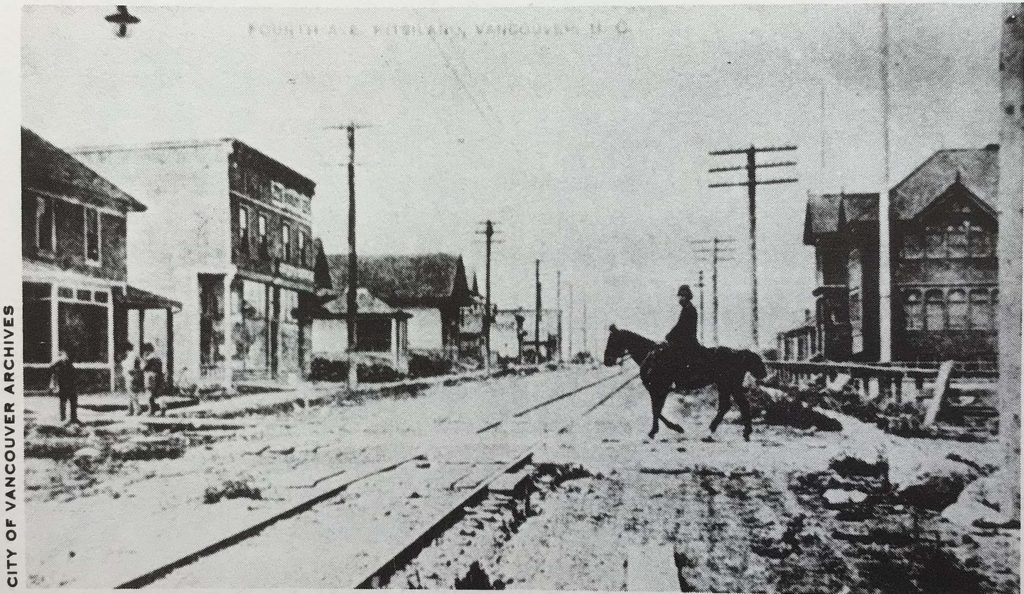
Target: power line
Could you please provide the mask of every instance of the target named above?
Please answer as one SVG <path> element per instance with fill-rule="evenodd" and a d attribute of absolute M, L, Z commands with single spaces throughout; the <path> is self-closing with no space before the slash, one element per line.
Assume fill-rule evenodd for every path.
<path fill-rule="evenodd" d="M 712 327 L 713 345 L 719 346 L 718 322 L 719 303 L 718 296 L 718 266 L 720 262 L 732 261 L 733 258 L 721 256 L 730 254 L 735 250 L 727 244 L 735 242 L 733 238 L 721 238 L 717 237 L 706 239 L 692 240 L 691 244 L 697 246 L 693 251 L 699 255 L 704 261 L 710 260 L 712 267 L 712 300 L 713 314 Z M 701 299 L 701 308 L 702 330 L 703 332 L 703 272 L 700 277 Z M 712 247 L 707 247 L 708 243 Z"/>
<path fill-rule="evenodd" d="M 748 190 L 749 236 L 751 259 L 751 331 L 753 347 L 757 350 L 759 343 L 757 257 L 756 220 L 756 186 L 763 185 L 788 184 L 796 182 L 797 178 L 779 178 L 764 180 L 757 179 L 757 169 L 795 166 L 795 162 L 787 161 L 757 164 L 756 159 L 758 153 L 793 151 L 798 147 L 791 145 L 763 147 L 756 147 L 752 145 L 748 148 L 719 150 L 709 152 L 710 156 L 746 155 L 746 164 L 739 166 L 710 168 L 709 173 L 746 170 L 748 179 L 744 182 L 708 184 L 710 188 L 745 186 Z"/>

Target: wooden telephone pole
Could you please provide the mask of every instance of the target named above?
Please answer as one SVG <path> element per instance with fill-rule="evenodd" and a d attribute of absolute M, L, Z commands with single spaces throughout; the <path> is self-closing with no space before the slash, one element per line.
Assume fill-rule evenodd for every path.
<path fill-rule="evenodd" d="M 349 189 L 348 212 L 348 245 L 349 251 L 346 295 L 347 307 L 346 317 L 347 327 L 347 350 L 349 367 L 348 378 L 349 387 L 354 388 L 358 383 L 357 374 L 358 362 L 355 357 L 357 328 L 356 321 L 358 310 L 357 300 L 358 276 L 356 245 L 356 204 L 355 181 L 355 130 L 359 128 L 365 128 L 369 126 L 350 123 L 343 126 L 332 126 L 328 129 L 346 129 L 349 156 L 348 165 L 348 183 Z"/>
<path fill-rule="evenodd" d="M 999 438 L 1004 450 L 1004 482 L 999 495 L 1001 515 L 1009 522 L 1020 526 L 1020 440 L 1022 309 L 1022 208 L 1024 204 L 1024 87 L 1024 4 L 1004 4 L 1000 58 L 1001 84 L 1001 126 L 999 158 L 998 217 L 998 273 L 1000 294 L 998 315 L 999 423 Z"/>
<path fill-rule="evenodd" d="M 540 325 L 542 301 L 541 296 L 540 269 L 540 259 L 535 260 L 535 305 L 536 309 L 535 316 L 535 355 L 536 363 L 541 363 L 540 346 Z"/>
<path fill-rule="evenodd" d="M 704 289 L 705 285 L 704 280 L 704 271 L 700 269 L 698 278 L 699 300 L 699 335 L 701 344 L 704 344 L 704 328 L 705 324 L 704 301 Z"/>
<path fill-rule="evenodd" d="M 719 308 L 718 291 L 718 267 L 719 263 L 733 260 L 733 258 L 722 256 L 732 253 L 733 249 L 726 244 L 734 243 L 735 239 L 714 237 L 710 239 L 695 240 L 690 243 L 698 246 L 694 251 L 711 261 L 712 269 L 712 341 L 714 346 L 719 346 L 718 319 Z"/>
<path fill-rule="evenodd" d="M 484 235 L 486 243 L 485 252 L 485 304 L 484 313 L 482 319 L 482 330 L 484 337 L 484 345 L 485 373 L 489 378 L 491 367 L 491 335 L 490 331 L 492 319 L 491 282 L 491 261 L 493 238 L 495 234 L 494 223 L 491 219 L 484 222 L 485 227 L 482 232 L 477 232 Z"/>
<path fill-rule="evenodd" d="M 756 159 L 758 153 L 796 150 L 797 146 L 757 147 L 752 145 L 748 148 L 713 151 L 708 154 L 712 156 L 721 156 L 742 154 L 746 156 L 746 164 L 741 166 L 719 167 L 709 169 L 709 173 L 747 170 L 747 181 L 734 183 L 717 183 L 709 184 L 709 188 L 744 186 L 748 189 L 749 235 L 751 258 L 751 330 L 753 346 L 756 350 L 759 346 L 757 259 L 756 226 L 756 186 L 763 185 L 791 183 L 797 182 L 796 178 L 786 178 L 763 180 L 758 180 L 756 175 L 757 169 L 793 166 L 797 164 L 791 161 L 757 164 Z"/>

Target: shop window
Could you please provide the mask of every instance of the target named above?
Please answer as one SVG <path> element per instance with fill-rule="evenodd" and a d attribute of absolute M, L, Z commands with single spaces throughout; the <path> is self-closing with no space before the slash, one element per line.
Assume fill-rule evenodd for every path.
<path fill-rule="evenodd" d="M 970 291 L 970 328 L 986 330 L 993 327 L 992 323 L 993 317 L 992 304 L 989 298 L 989 291 L 986 289 L 974 289 Z"/>
<path fill-rule="evenodd" d="M 960 258 L 968 256 L 968 245 L 967 228 L 963 225 L 959 226 L 951 226 L 947 228 L 947 235 L 948 255 L 952 258 Z"/>
<path fill-rule="evenodd" d="M 75 363 L 108 363 L 108 308 L 100 305 L 72 302 L 58 302 L 59 344 L 62 349 L 70 348 Z"/>
<path fill-rule="evenodd" d="M 919 330 L 923 328 L 921 295 L 920 291 L 914 290 L 909 290 L 904 292 L 903 304 L 904 322 L 906 330 Z"/>
<path fill-rule="evenodd" d="M 946 250 L 944 229 L 937 227 L 929 227 L 926 231 L 926 254 L 928 258 L 945 258 L 947 255 Z"/>
<path fill-rule="evenodd" d="M 947 328 L 951 329 L 966 329 L 968 318 L 968 305 L 965 291 L 958 289 L 950 290 L 947 300 L 948 322 Z"/>
<path fill-rule="evenodd" d="M 36 196 L 35 241 L 37 249 L 44 252 L 52 252 L 54 248 L 54 241 L 55 231 L 53 205 L 53 199 L 48 196 Z"/>
<path fill-rule="evenodd" d="M 241 289 L 242 302 L 240 319 L 235 327 L 236 356 L 241 362 L 241 368 L 245 370 L 265 370 L 269 367 L 267 344 L 268 340 L 267 303 L 267 285 L 260 283 L 244 280 Z"/>
<path fill-rule="evenodd" d="M 918 259 L 923 257 L 922 239 L 920 233 L 907 233 L 903 239 L 903 251 L 902 256 L 906 259 Z"/>
<path fill-rule="evenodd" d="M 23 283 L 24 315 L 24 323 L 29 332 L 24 332 L 24 362 L 29 363 L 51 363 L 52 350 L 51 299 L 51 285 L 43 283 Z"/>
<path fill-rule="evenodd" d="M 933 289 L 928 291 L 925 295 L 925 321 L 926 329 L 932 331 L 941 330 L 945 328 L 945 314 L 944 299 L 942 291 L 937 289 Z"/>
<path fill-rule="evenodd" d="M 93 262 L 99 262 L 101 258 L 100 245 L 100 213 L 96 210 L 92 208 L 85 208 L 85 240 L 86 260 Z"/>

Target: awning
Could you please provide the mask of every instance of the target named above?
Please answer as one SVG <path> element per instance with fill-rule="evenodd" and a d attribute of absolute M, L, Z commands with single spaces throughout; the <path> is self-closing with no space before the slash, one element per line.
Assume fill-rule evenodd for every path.
<path fill-rule="evenodd" d="M 137 309 L 141 310 L 152 309 L 172 309 L 176 311 L 181 311 L 183 305 L 179 302 L 133 286 L 128 285 L 125 295 L 115 300 L 116 303 L 128 309 Z"/>

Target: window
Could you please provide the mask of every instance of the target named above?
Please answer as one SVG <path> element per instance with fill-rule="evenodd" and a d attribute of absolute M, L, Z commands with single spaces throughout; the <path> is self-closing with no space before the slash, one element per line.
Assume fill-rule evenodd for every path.
<path fill-rule="evenodd" d="M 248 231 L 249 221 L 249 215 L 248 210 L 243 206 L 238 206 L 238 222 L 239 244 L 241 251 L 248 254 L 249 240 L 249 235 Z"/>
<path fill-rule="evenodd" d="M 281 232 L 282 250 L 284 261 L 290 263 L 292 254 L 291 245 L 291 236 L 289 224 L 282 224 Z"/>
<path fill-rule="evenodd" d="M 96 262 L 100 262 L 100 215 L 98 211 L 92 208 L 85 208 L 85 248 L 87 261 Z"/>
<path fill-rule="evenodd" d="M 989 291 L 986 289 L 972 289 L 970 292 L 970 325 L 972 329 L 990 329 L 993 327 L 992 322 L 993 317 L 992 313 L 992 305 L 989 299 Z"/>
<path fill-rule="evenodd" d="M 850 309 L 849 315 L 851 323 L 859 328 L 862 317 L 861 296 L 859 292 L 852 292 L 849 297 Z"/>
<path fill-rule="evenodd" d="M 946 250 L 944 234 L 944 229 L 937 227 L 929 227 L 926 231 L 926 249 L 928 258 L 946 258 Z"/>
<path fill-rule="evenodd" d="M 968 309 L 967 299 L 965 291 L 959 289 L 955 289 L 949 292 L 947 300 L 948 323 L 947 326 L 950 329 L 967 329 Z"/>
<path fill-rule="evenodd" d="M 305 232 L 299 232 L 298 237 L 298 247 L 300 264 L 303 266 L 307 266 L 306 243 L 306 236 Z"/>
<path fill-rule="evenodd" d="M 75 302 L 60 301 L 58 305 L 59 333 L 59 343 L 61 348 L 72 348 L 75 363 L 108 363 L 107 341 L 109 337 L 107 332 L 108 310 L 106 306 Z"/>
<path fill-rule="evenodd" d="M 947 228 L 948 253 L 950 258 L 960 258 L 968 256 L 968 241 L 966 224 L 955 227 L 951 226 Z"/>
<path fill-rule="evenodd" d="M 923 328 L 921 295 L 920 291 L 914 290 L 909 290 L 904 292 L 904 297 L 903 301 L 904 307 L 904 322 L 906 330 L 919 330 Z"/>
<path fill-rule="evenodd" d="M 977 225 L 970 226 L 970 246 L 969 244 L 970 255 L 974 257 L 988 257 L 993 255 L 993 238 L 991 233 Z"/>
<path fill-rule="evenodd" d="M 24 325 L 32 331 L 23 333 L 24 343 L 24 362 L 29 363 L 51 363 L 52 336 L 51 317 L 51 285 L 43 283 L 23 283 L 24 313 Z"/>
<path fill-rule="evenodd" d="M 925 295 L 925 325 L 927 330 L 933 331 L 945 329 L 945 311 L 943 294 L 942 290 L 934 289 L 928 291 Z"/>
<path fill-rule="evenodd" d="M 387 319 L 364 319 L 357 322 L 356 337 L 356 350 L 374 352 L 386 352 L 390 350 L 391 346 L 391 320 Z"/>
<path fill-rule="evenodd" d="M 268 257 L 267 230 L 267 221 L 266 216 L 261 214 L 259 216 L 257 221 L 258 225 L 259 244 L 260 250 L 260 256 L 264 258 Z"/>
<path fill-rule="evenodd" d="M 81 289 L 76 291 L 75 295 L 77 300 L 84 301 L 92 301 L 92 293 L 88 290 L 83 290 Z"/>
<path fill-rule="evenodd" d="M 52 197 L 44 196 L 36 196 L 35 240 L 36 246 L 39 251 L 52 252 L 54 248 L 54 241 L 55 231 L 53 205 Z"/>
<path fill-rule="evenodd" d="M 918 259 L 923 257 L 922 240 L 920 233 L 909 233 L 904 236 L 903 245 L 903 258 L 908 259 Z"/>

